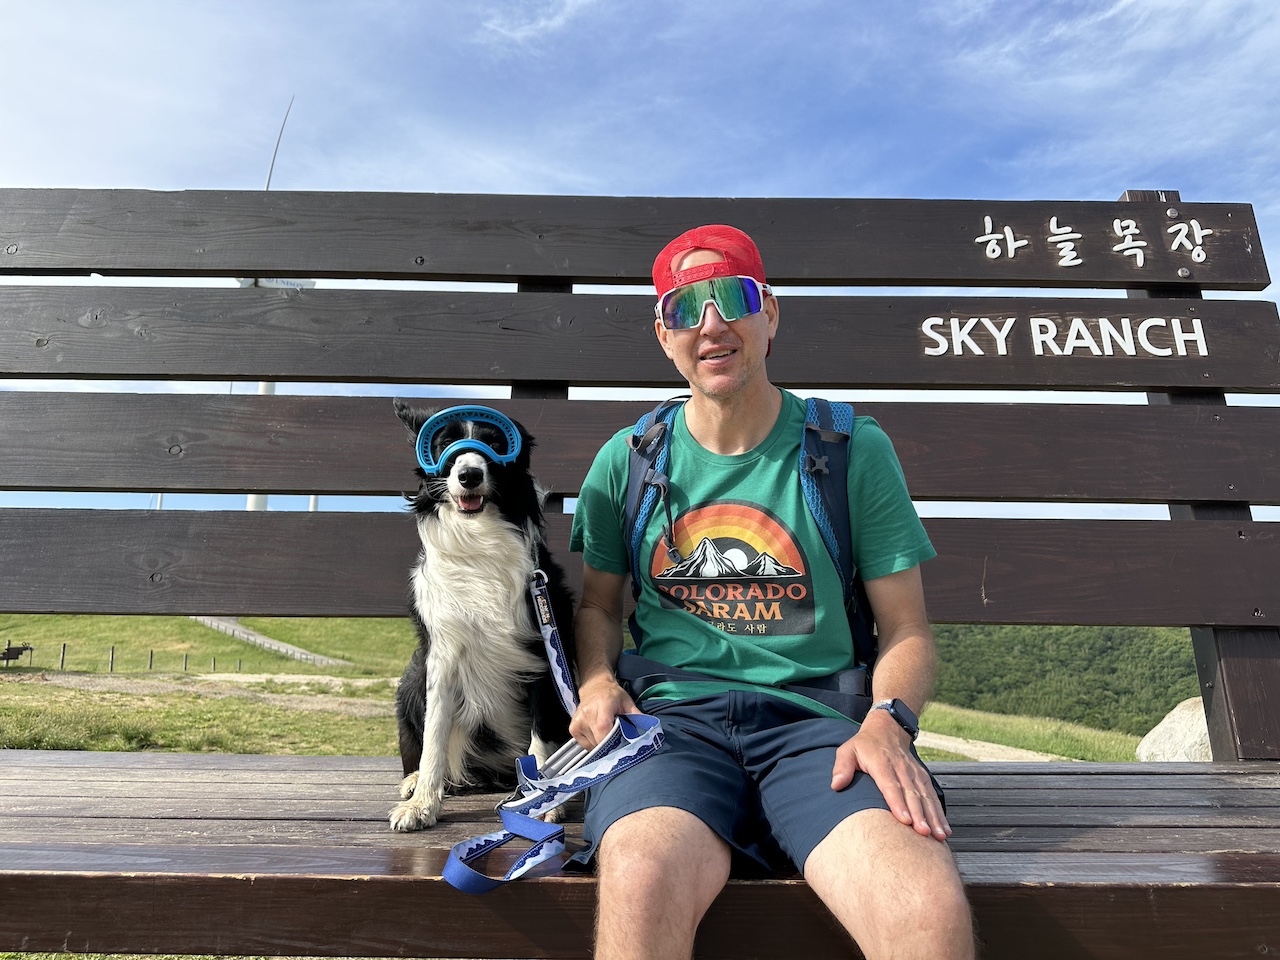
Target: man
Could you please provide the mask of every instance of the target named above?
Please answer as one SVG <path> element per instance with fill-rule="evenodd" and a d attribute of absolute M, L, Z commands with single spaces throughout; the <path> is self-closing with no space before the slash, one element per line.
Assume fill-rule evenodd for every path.
<path fill-rule="evenodd" d="M 861 725 L 780 686 L 851 667 L 852 643 L 837 572 L 806 506 L 797 469 L 805 404 L 769 381 L 765 366 L 780 321 L 756 245 L 740 230 L 715 224 L 683 233 L 658 254 L 652 275 L 660 300 L 655 330 L 659 344 L 689 385 L 691 397 L 672 425 L 667 503 L 654 511 L 642 540 L 636 621 L 640 655 L 711 678 L 660 683 L 644 693 L 643 710 L 661 717 L 667 744 L 658 754 L 589 793 L 584 833 L 588 855 L 598 858 L 599 902 L 596 955 L 600 957 L 689 957 L 698 923 L 731 872 L 773 868 L 790 858 L 868 957 L 972 957 L 969 909 L 946 840 L 951 831 L 929 775 L 912 751 L 911 712 L 919 713 L 930 693 L 936 659 L 917 565 L 935 554 L 909 500 L 893 448 L 874 422 L 859 417 L 852 435 L 848 484 L 856 560 L 877 622 L 880 652 L 874 669 L 873 698 L 908 710 L 872 709 Z M 628 559 L 623 536 L 628 456 L 625 430 L 604 446 L 582 487 L 570 548 L 584 552 L 583 596 L 575 623 L 581 704 L 570 731 L 587 748 L 600 741 L 617 715 L 640 711 L 616 677 Z"/>

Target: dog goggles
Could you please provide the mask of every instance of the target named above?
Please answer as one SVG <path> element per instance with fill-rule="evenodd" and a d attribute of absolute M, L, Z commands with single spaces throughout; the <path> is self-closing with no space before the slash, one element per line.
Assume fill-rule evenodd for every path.
<path fill-rule="evenodd" d="M 713 302 L 724 321 L 731 321 L 757 313 L 763 308 L 764 296 L 771 294 L 771 288 L 748 276 L 728 276 L 704 280 L 674 288 L 662 296 L 655 308 L 656 316 L 668 330 L 692 330 L 700 326 L 706 304 Z"/>
<path fill-rule="evenodd" d="M 521 452 L 522 442 L 519 430 L 510 418 L 498 411 L 485 406 L 469 405 L 450 407 L 431 416 L 423 425 L 419 431 L 416 443 L 416 453 L 419 464 L 429 476 L 439 475 L 456 455 L 471 449 L 497 464 L 507 464 L 515 461 Z M 461 438 L 445 446 L 437 456 L 433 455 L 434 441 L 438 434 L 450 424 L 459 421 L 479 421 L 497 428 L 505 437 L 505 451 L 500 453 L 484 441 L 473 438 Z"/>

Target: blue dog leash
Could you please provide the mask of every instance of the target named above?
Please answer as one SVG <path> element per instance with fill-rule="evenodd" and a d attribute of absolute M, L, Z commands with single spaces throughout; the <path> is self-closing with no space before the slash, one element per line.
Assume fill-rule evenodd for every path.
<path fill-rule="evenodd" d="M 471 894 L 484 894 L 520 876 L 564 851 L 564 827 L 536 819 L 589 787 L 599 784 L 648 758 L 660 748 L 663 739 L 660 721 L 654 717 L 638 714 L 617 717 L 608 735 L 589 752 L 571 739 L 548 760 L 540 772 L 532 755 L 517 760 L 517 791 L 497 808 L 504 829 L 458 843 L 452 848 L 441 876 L 457 890 Z M 568 714 L 572 715 L 579 703 L 568 662 L 552 611 L 545 572 L 536 569 L 531 577 L 530 590 L 559 698 Z M 469 866 L 473 860 L 516 838 L 532 843 L 501 880 L 490 877 Z"/>

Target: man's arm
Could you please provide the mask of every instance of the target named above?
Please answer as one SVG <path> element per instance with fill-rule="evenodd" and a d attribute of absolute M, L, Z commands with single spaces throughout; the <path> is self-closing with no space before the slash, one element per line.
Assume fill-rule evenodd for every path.
<path fill-rule="evenodd" d="M 639 713 L 638 708 L 616 680 L 615 667 L 623 647 L 621 628 L 623 605 L 623 590 L 627 579 L 626 575 L 608 573 L 584 564 L 582 597 L 575 620 L 575 642 L 577 653 L 580 704 L 570 723 L 570 733 L 583 747 L 590 749 L 606 736 L 617 715 Z"/>
<path fill-rule="evenodd" d="M 901 698 L 918 716 L 931 693 L 936 669 L 936 649 L 927 618 L 919 566 L 905 571 L 869 580 L 865 583 L 879 631 L 879 652 L 873 674 L 873 694 L 875 700 Z M 943 841 L 952 833 L 926 770 L 909 754 L 910 736 L 884 709 L 870 711 L 857 734 L 840 747 L 833 770 L 832 789 L 847 787 L 858 769 L 873 777 L 895 817 L 918 832 Z"/>

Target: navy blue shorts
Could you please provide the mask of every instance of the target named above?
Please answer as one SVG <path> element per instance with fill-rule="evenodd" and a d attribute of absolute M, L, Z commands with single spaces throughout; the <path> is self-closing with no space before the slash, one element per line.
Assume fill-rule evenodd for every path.
<path fill-rule="evenodd" d="M 587 793 L 584 821 L 585 848 L 572 859 L 578 865 L 589 863 L 599 839 L 612 823 L 624 816 L 650 807 L 671 806 L 694 814 L 730 845 L 735 875 L 744 876 L 802 867 L 811 851 L 843 820 L 862 809 L 889 809 L 873 779 L 859 770 L 850 786 L 838 792 L 829 787 L 837 749 L 859 729 L 852 721 L 822 716 L 789 701 L 763 693 L 734 691 L 707 697 L 677 701 L 647 701 L 645 711 L 661 718 L 666 744 L 657 754 Z"/>

